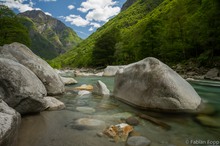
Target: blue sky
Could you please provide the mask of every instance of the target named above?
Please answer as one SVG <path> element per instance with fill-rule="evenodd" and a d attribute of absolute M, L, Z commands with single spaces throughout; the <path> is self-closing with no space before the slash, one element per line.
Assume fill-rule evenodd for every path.
<path fill-rule="evenodd" d="M 0 4 L 2 4 L 6 5 L 17 13 L 22 12 L 29 10 L 41 10 L 45 12 L 47 14 L 60 20 L 73 29 L 80 37 L 84 39 L 88 37 L 91 33 L 95 32 L 97 28 L 101 27 L 104 24 L 110 19 L 119 13 L 121 7 L 126 0 L 0 0 Z"/>

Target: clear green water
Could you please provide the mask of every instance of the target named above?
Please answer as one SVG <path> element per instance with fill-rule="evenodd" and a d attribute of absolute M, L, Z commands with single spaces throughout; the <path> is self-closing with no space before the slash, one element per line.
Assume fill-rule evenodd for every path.
<path fill-rule="evenodd" d="M 111 97 L 103 97 L 90 94 L 91 95 L 78 96 L 73 88 L 82 84 L 95 84 L 98 80 L 102 80 L 112 92 L 113 88 L 114 80 L 112 77 L 79 77 L 75 79 L 79 81 L 77 85 L 65 87 L 67 91 L 65 95 L 57 97 L 60 100 L 66 104 L 66 109 L 59 111 L 46 111 L 39 114 L 23 117 L 21 127 L 19 133 L 19 137 L 17 146 L 125 146 L 125 142 L 114 143 L 106 137 L 101 137 L 97 136 L 97 133 L 102 131 L 103 127 L 90 129 L 83 127 L 77 127 L 74 122 L 76 120 L 80 118 L 91 118 L 105 121 L 106 126 L 123 122 L 122 119 L 131 115 L 135 117 L 137 113 L 144 113 L 152 116 L 170 125 L 172 129 L 167 130 L 146 120 L 140 119 L 140 124 L 134 127 L 136 133 L 146 137 L 152 141 L 151 146 L 173 146 L 206 145 L 210 145 L 212 144 L 207 144 L 208 140 L 213 141 L 220 141 L 220 129 L 203 126 L 194 119 L 198 115 L 178 114 L 170 114 L 150 112 L 138 110 L 119 101 Z M 220 83 L 214 82 L 198 81 L 200 82 L 190 82 L 204 101 L 216 110 L 215 114 L 210 115 L 215 121 L 220 123 L 219 116 L 220 118 Z M 97 110 L 93 113 L 88 114 L 77 111 L 76 108 L 81 106 L 91 107 Z M 195 144 L 197 139 L 199 144 Z"/>

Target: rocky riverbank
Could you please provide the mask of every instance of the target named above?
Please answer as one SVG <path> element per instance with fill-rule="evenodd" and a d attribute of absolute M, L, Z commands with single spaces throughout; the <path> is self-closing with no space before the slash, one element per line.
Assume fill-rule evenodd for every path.
<path fill-rule="evenodd" d="M 20 124 L 20 115 L 28 114 L 33 113 L 37 113 L 47 109 L 52 110 L 62 109 L 65 107 L 63 103 L 52 97 L 47 97 L 64 93 L 64 84 L 61 79 L 59 75 L 43 60 L 37 56 L 28 48 L 24 45 L 19 43 L 14 43 L 0 47 L 0 110 L 0 146 L 12 146 L 16 138 L 16 132 Z"/>

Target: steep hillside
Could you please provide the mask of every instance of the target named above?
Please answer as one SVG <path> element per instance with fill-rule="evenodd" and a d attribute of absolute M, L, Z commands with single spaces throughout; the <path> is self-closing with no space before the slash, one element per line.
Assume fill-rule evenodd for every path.
<path fill-rule="evenodd" d="M 220 0 L 142 0 L 138 0 L 107 23 L 93 34 L 76 48 L 71 50 L 52 61 L 51 64 L 56 67 L 74 66 L 104 66 L 108 64 L 125 64 L 136 61 L 149 56 L 153 56 L 158 58 L 168 64 L 176 64 L 191 59 L 195 60 L 202 65 L 215 65 L 211 63 L 219 59 L 220 53 L 220 10 Z"/>
<path fill-rule="evenodd" d="M 31 11 L 27 11 L 23 13 L 18 14 L 22 19 L 23 17 L 23 24 L 29 29 L 31 41 L 31 49 L 38 55 L 46 59 L 51 59 L 68 50 L 76 46 L 81 40 L 73 30 L 60 21 L 52 17 L 47 15 L 41 11 L 37 10 L 33 10 Z"/>
<path fill-rule="evenodd" d="M 0 46 L 4 45 L 5 44 L 9 44 L 16 41 L 24 44 L 28 46 L 30 46 L 31 42 L 29 37 L 28 35 L 28 31 L 26 27 L 24 27 L 20 21 L 21 20 L 16 17 L 16 14 L 7 7 L 2 5 L 0 5 Z"/>
<path fill-rule="evenodd" d="M 138 0 L 127 0 L 123 5 L 121 9 L 121 11 L 124 11 L 125 10 L 132 5 L 132 4 L 136 2 Z"/>

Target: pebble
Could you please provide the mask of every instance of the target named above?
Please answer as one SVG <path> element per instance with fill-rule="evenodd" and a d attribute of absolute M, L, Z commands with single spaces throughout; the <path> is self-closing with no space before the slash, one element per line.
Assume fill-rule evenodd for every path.
<path fill-rule="evenodd" d="M 139 120 L 138 120 L 134 117 L 130 117 L 126 119 L 126 123 L 128 123 L 130 125 L 135 126 L 139 125 Z"/>
<path fill-rule="evenodd" d="M 145 137 L 141 136 L 133 136 L 129 138 L 128 138 L 127 142 L 127 146 L 149 146 L 151 143 L 151 141 Z"/>

